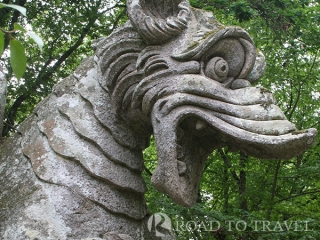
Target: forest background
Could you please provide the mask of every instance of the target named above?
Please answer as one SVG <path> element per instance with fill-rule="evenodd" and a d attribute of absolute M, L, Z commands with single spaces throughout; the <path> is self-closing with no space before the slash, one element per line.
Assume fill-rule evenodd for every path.
<path fill-rule="evenodd" d="M 149 190 L 146 194 L 147 203 L 151 213 L 161 212 L 166 214 L 172 219 L 173 227 L 178 239 L 214 239 L 218 240 L 237 239 L 245 240 L 254 239 L 320 239 L 320 142 L 318 137 L 314 146 L 308 152 L 289 160 L 261 160 L 239 153 L 229 152 L 227 148 L 215 150 L 208 158 L 202 178 L 197 204 L 191 208 L 184 208 L 175 204 L 166 196 L 156 191 L 150 184 L 150 178 L 157 162 L 157 158 L 154 140 L 144 152 L 145 164 L 146 169 L 143 174 Z M 0 72 L 3 72 L 7 85 L 6 105 L 4 115 L 2 138 L 8 137 L 16 131 L 16 127 L 30 114 L 37 103 L 50 93 L 54 84 L 71 74 L 82 60 L 95 53 L 90 45 L 97 39 L 108 36 L 118 27 L 127 21 L 125 1 L 121 0 L 71 0 L 67 1 L 53 0 L 46 1 L 24 0 L 3 0 L 0 4 L 15 4 L 27 9 L 26 17 L 19 11 L 6 7 L 0 8 L 0 31 L 3 41 L 0 45 L 0 55 Z M 320 0 L 208 0 L 202 1 L 192 0 L 190 5 L 213 12 L 218 20 L 226 25 L 238 25 L 248 31 L 254 40 L 257 48 L 263 52 L 267 61 L 267 68 L 264 76 L 258 84 L 271 90 L 288 119 L 300 129 L 312 128 L 320 129 Z M 21 43 L 20 54 L 25 53 L 26 70 L 22 77 L 13 70 L 10 60 L 10 48 L 13 39 Z M 15 23 L 27 30 L 32 30 L 44 40 L 43 50 L 20 28 Z"/>

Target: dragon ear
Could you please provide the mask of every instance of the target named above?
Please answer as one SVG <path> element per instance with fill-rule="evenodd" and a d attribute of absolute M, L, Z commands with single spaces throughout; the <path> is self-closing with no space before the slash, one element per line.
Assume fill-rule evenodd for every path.
<path fill-rule="evenodd" d="M 173 0 L 169 1 L 165 0 L 128 0 L 127 3 L 128 15 L 131 22 L 134 27 L 145 41 L 149 44 L 157 44 L 164 43 L 178 36 L 187 28 L 190 17 L 190 6 L 188 1 L 184 0 Z"/>

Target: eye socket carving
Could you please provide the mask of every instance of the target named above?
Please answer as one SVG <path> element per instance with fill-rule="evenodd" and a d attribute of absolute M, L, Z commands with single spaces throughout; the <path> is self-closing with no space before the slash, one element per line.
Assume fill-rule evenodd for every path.
<path fill-rule="evenodd" d="M 208 77 L 219 82 L 223 82 L 227 77 L 229 72 L 229 66 L 228 64 L 223 58 L 219 57 L 215 57 L 211 59 L 207 64 L 204 71 L 204 74 Z"/>

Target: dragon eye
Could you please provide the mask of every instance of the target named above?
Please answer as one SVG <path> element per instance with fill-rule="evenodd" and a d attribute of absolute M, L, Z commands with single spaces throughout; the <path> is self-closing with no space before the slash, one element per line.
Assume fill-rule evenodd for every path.
<path fill-rule="evenodd" d="M 220 57 L 214 57 L 208 62 L 205 68 L 205 70 L 204 72 L 206 76 L 219 82 L 221 82 L 227 78 L 229 71 L 229 66 L 227 62 L 222 58 Z"/>

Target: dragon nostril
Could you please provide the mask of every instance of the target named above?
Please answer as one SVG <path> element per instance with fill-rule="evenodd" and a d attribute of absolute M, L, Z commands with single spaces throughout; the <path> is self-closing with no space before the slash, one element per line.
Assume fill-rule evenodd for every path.
<path fill-rule="evenodd" d="M 229 66 L 228 64 L 223 58 L 219 57 L 213 57 L 207 64 L 205 70 L 205 75 L 210 78 L 215 80 L 221 82 L 228 76 L 229 70 Z"/>

